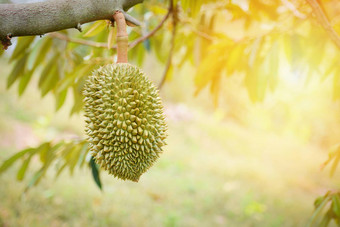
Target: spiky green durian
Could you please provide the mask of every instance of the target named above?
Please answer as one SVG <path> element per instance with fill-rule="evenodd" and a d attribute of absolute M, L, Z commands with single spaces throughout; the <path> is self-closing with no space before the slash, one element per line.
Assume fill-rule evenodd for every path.
<path fill-rule="evenodd" d="M 156 87 L 152 84 L 144 73 L 137 67 L 127 63 L 120 63 L 107 65 L 96 70 L 92 74 L 85 85 L 84 94 L 86 125 L 86 133 L 88 137 L 90 152 L 100 166 L 116 177 L 126 180 L 138 181 L 141 175 L 148 170 L 156 160 L 162 151 L 162 146 L 165 145 L 166 131 L 166 125 L 163 113 L 163 107 Z"/>

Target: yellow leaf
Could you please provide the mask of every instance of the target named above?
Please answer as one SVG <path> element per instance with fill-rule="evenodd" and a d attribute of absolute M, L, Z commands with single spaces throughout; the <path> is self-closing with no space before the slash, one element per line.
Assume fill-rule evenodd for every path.
<path fill-rule="evenodd" d="M 337 68 L 337 69 L 334 75 L 333 84 L 333 100 L 337 100 L 340 99 L 340 68 Z"/>
<path fill-rule="evenodd" d="M 222 41 L 215 44 L 210 45 L 207 50 L 209 50 L 207 54 L 200 65 L 199 65 L 195 79 L 196 90 L 195 95 L 197 95 L 204 87 L 208 85 L 209 82 L 216 83 L 215 79 L 219 81 L 220 76 L 225 66 L 225 64 L 228 58 L 228 52 L 231 47 L 234 43 L 229 39 L 223 39 Z M 215 84 L 211 91 L 212 93 L 217 92 L 213 89 L 217 89 L 220 87 Z"/>
<path fill-rule="evenodd" d="M 276 42 L 274 42 L 267 57 L 268 61 L 268 66 L 266 66 L 268 69 L 268 84 L 271 91 L 274 91 L 276 87 L 278 82 L 278 78 L 279 58 L 278 43 Z"/>
<path fill-rule="evenodd" d="M 287 61 L 290 63 L 292 62 L 292 51 L 291 42 L 292 40 L 290 36 L 288 35 L 282 35 L 281 41 L 281 45 L 280 45 L 283 49 L 284 52 L 286 56 Z"/>
<path fill-rule="evenodd" d="M 168 10 L 164 8 L 157 5 L 151 5 L 149 8 L 150 11 L 154 13 L 154 15 L 165 15 L 168 11 Z"/>
<path fill-rule="evenodd" d="M 219 93 L 220 89 L 221 77 L 221 72 L 219 72 L 212 80 L 210 90 L 213 96 L 213 101 L 215 109 L 216 108 L 218 107 Z"/>
<path fill-rule="evenodd" d="M 326 71 L 324 73 L 322 77 L 321 78 L 321 82 L 323 82 L 336 70 L 339 65 L 338 61 L 334 60 L 332 64 L 330 64 Z"/>
<path fill-rule="evenodd" d="M 204 88 L 210 81 L 214 79 L 214 77 L 219 76 L 219 75 L 224 67 L 223 62 L 224 61 L 223 56 L 213 54 L 206 57 L 197 70 L 197 73 L 195 79 L 195 83 L 197 90 L 196 89 L 196 94 L 198 94 L 200 90 Z"/>
<path fill-rule="evenodd" d="M 113 45 L 115 37 L 115 29 L 111 28 L 108 36 L 107 45 L 108 49 L 111 49 Z"/>
<path fill-rule="evenodd" d="M 330 176 L 333 176 L 338 164 L 340 160 L 340 146 L 337 146 L 334 152 L 335 153 L 335 157 L 330 171 Z"/>
<path fill-rule="evenodd" d="M 174 69 L 173 68 L 173 64 L 171 64 L 168 70 L 166 75 L 165 76 L 165 80 L 167 81 L 171 81 L 173 78 L 173 73 Z"/>
<path fill-rule="evenodd" d="M 242 62 L 242 57 L 244 54 L 244 45 L 240 44 L 237 45 L 231 49 L 228 59 L 228 60 L 226 63 L 227 76 L 231 76 L 237 69 L 238 71 L 242 70 L 243 65 Z"/>
<path fill-rule="evenodd" d="M 254 69 L 255 67 L 254 68 L 249 70 L 246 75 L 245 80 L 245 85 L 247 89 L 248 93 L 249 96 L 251 101 L 254 102 L 258 101 L 257 88 L 257 82 L 258 80 L 257 75 L 257 70 Z"/>
<path fill-rule="evenodd" d="M 83 36 L 86 37 L 90 37 L 94 36 L 106 28 L 107 24 L 108 23 L 104 20 L 99 20 L 101 21 L 97 21 L 94 23 L 92 25 Z"/>

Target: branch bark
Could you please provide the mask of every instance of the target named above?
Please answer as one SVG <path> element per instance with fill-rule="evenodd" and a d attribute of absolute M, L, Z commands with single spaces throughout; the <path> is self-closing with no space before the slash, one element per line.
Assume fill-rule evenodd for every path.
<path fill-rule="evenodd" d="M 137 4 L 143 2 L 143 0 L 62 0 L 51 0 L 49 1 L 33 3 L 9 4 L 0 4 L 0 40 L 5 41 L 12 37 L 19 36 L 42 35 L 46 33 L 65 29 L 74 28 L 79 29 L 80 25 L 86 23 L 94 21 L 107 19 L 112 20 L 112 16 L 116 10 L 124 11 Z M 127 20 L 134 19 L 131 17 L 126 17 Z M 129 21 L 132 23 L 136 23 L 136 21 Z"/>

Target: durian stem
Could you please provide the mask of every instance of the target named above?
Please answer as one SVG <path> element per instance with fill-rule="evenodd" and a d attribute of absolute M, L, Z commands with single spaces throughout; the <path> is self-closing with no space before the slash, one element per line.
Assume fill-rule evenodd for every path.
<path fill-rule="evenodd" d="M 117 63 L 128 63 L 128 35 L 126 29 L 126 21 L 124 16 L 122 12 L 120 11 L 116 11 L 113 16 L 114 19 L 116 23 L 117 31 Z"/>

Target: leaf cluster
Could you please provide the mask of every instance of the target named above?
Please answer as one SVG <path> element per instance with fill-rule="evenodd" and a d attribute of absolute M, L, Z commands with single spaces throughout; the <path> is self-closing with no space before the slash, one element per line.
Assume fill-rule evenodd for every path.
<path fill-rule="evenodd" d="M 89 156 L 88 143 L 83 140 L 79 141 L 70 141 L 72 142 L 61 141 L 57 143 L 46 142 L 37 147 L 24 149 L 4 161 L 0 167 L 0 174 L 4 174 L 7 169 L 11 167 L 14 163 L 21 162 L 16 177 L 18 181 L 22 181 L 25 178 L 30 166 L 34 166 L 35 171 L 28 181 L 25 191 L 26 191 L 33 186 L 38 184 L 41 180 L 48 172 L 51 167 L 54 167 L 56 179 L 64 170 L 68 169 L 71 175 L 73 174 L 75 168 L 83 168 L 85 163 L 88 163 L 90 168 L 91 168 L 94 179 L 100 189 L 101 185 L 98 168 L 91 157 Z M 35 167 L 39 166 L 39 168 Z"/>
<path fill-rule="evenodd" d="M 340 192 L 335 192 L 329 191 L 323 196 L 321 196 L 316 199 L 314 203 L 315 209 L 311 218 L 307 226 L 316 226 L 325 227 L 329 225 L 332 220 L 338 225 L 340 224 Z M 323 216 L 320 221 L 319 218 L 322 214 L 323 212 Z"/>

